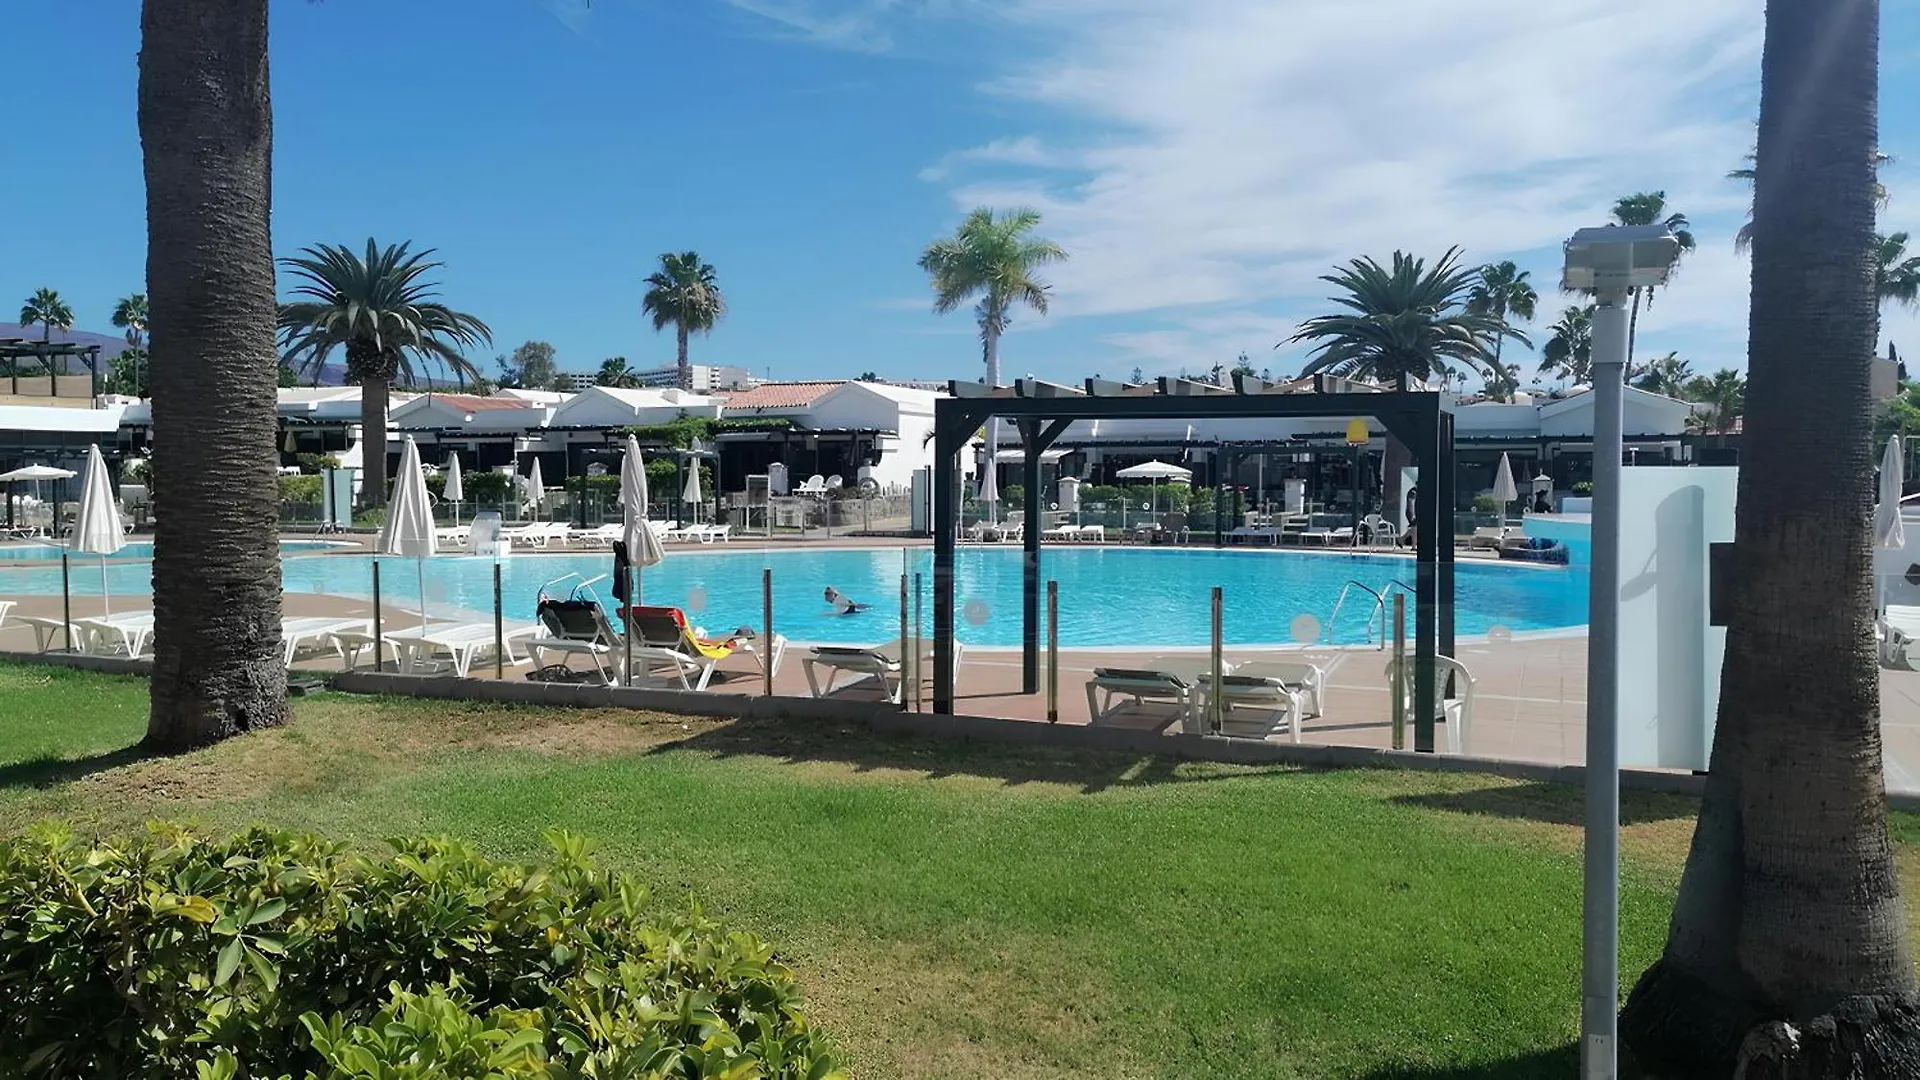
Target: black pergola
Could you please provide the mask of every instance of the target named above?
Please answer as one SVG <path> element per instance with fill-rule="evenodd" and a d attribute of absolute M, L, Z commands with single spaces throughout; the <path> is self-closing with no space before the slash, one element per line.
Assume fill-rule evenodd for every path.
<path fill-rule="evenodd" d="M 1372 418 L 1409 451 L 1421 475 L 1416 502 L 1416 554 L 1414 701 L 1421 704 L 1414 718 L 1416 751 L 1432 752 L 1434 745 L 1435 656 L 1454 652 L 1454 552 L 1450 527 L 1441 527 L 1453 504 L 1453 415 L 1438 392 L 1384 391 L 1337 379 L 1318 379 L 1304 393 L 1299 383 L 1276 384 L 1241 374 L 1231 388 L 1167 378 L 1138 386 L 1089 378 L 1082 389 L 1025 379 L 1006 389 L 954 381 L 948 397 L 935 401 L 933 625 L 933 711 L 951 715 L 954 705 L 954 568 L 960 513 L 959 454 L 990 418 L 1011 419 L 1022 437 L 1026 489 L 1024 534 L 1022 692 L 1038 693 L 1041 506 L 1041 457 L 1075 420 L 1124 419 L 1315 419 Z"/>
<path fill-rule="evenodd" d="M 98 366 L 101 346 L 68 342 L 49 342 L 7 338 L 0 340 L 0 362 L 4 363 L 12 379 L 13 392 L 17 395 L 20 375 L 18 366 L 21 359 L 29 357 L 35 359 L 52 381 L 60 374 L 55 362 L 64 358 L 77 358 L 87 365 L 90 380 L 91 396 L 98 395 L 100 386 Z M 57 381 L 49 385 L 57 397 Z"/>

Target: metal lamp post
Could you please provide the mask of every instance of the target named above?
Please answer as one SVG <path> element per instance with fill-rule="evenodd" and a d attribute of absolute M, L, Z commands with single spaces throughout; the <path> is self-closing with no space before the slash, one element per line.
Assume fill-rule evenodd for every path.
<path fill-rule="evenodd" d="M 1562 289 L 1587 291 L 1597 299 L 1591 338 L 1594 406 L 1592 540 L 1586 765 L 1585 859 L 1584 863 L 1581 1075 L 1588 1080 L 1613 1080 L 1617 1075 L 1618 941 L 1618 623 L 1622 458 L 1622 386 L 1628 346 L 1628 300 L 1631 290 L 1664 284 L 1680 248 L 1674 235 L 1664 226 L 1581 228 L 1566 242 Z"/>

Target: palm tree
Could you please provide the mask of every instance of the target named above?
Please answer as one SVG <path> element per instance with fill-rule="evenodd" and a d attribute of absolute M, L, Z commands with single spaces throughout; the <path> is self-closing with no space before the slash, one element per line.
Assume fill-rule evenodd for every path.
<path fill-rule="evenodd" d="M 1876 295 L 1881 302 L 1892 301 L 1911 307 L 1920 301 L 1920 256 L 1906 255 L 1909 234 L 1903 231 L 1885 235 L 1876 235 Z"/>
<path fill-rule="evenodd" d="M 135 293 L 127 296 L 118 301 L 111 317 L 112 324 L 124 331 L 132 368 L 132 388 L 137 396 L 146 396 L 139 389 L 145 385 L 139 362 L 145 355 L 146 336 L 149 323 L 149 305 L 145 293 Z"/>
<path fill-rule="evenodd" d="M 619 388 L 629 388 L 637 384 L 637 376 L 623 356 L 604 359 L 595 377 L 595 384 L 599 386 Z"/>
<path fill-rule="evenodd" d="M 42 327 L 42 343 L 50 342 L 51 329 L 71 330 L 74 320 L 73 312 L 56 291 L 42 286 L 23 305 L 19 318 L 21 324 L 27 327 L 37 323 Z"/>
<path fill-rule="evenodd" d="M 929 276 L 935 297 L 933 307 L 936 314 L 949 314 L 977 297 L 974 313 L 981 343 L 986 385 L 999 386 L 999 341 L 1010 324 L 1013 307 L 1023 304 L 1042 316 L 1048 312 L 1050 287 L 1037 273 L 1042 267 L 1065 260 L 1068 254 L 1057 243 L 1032 235 L 1042 216 L 1031 208 L 1018 208 L 1001 213 L 984 206 L 971 211 L 952 236 L 928 244 L 917 263 Z M 998 418 L 987 423 L 988 454 L 998 445 Z"/>
<path fill-rule="evenodd" d="M 22 325 L 30 326 L 38 322 L 42 329 L 42 343 L 49 342 L 52 328 L 70 330 L 74 320 L 72 310 L 53 289 L 41 287 L 22 305 L 19 320 Z M 58 366 L 53 355 L 43 352 L 40 358 L 50 381 L 50 392 L 57 395 Z"/>
<path fill-rule="evenodd" d="M 1584 306 L 1568 306 L 1550 329 L 1552 334 L 1542 347 L 1539 372 L 1552 374 L 1576 385 L 1591 382 L 1592 347 L 1592 320 L 1596 306 L 1589 304 Z"/>
<path fill-rule="evenodd" d="M 1367 378 L 1406 389 L 1412 381 L 1435 382 L 1455 363 L 1482 372 L 1492 366 L 1497 340 L 1504 336 L 1526 343 L 1526 337 L 1490 312 L 1473 310 L 1467 305 L 1479 274 L 1460 265 L 1460 249 L 1450 247 L 1430 269 L 1422 259 L 1395 250 L 1388 269 L 1370 257 L 1357 258 L 1322 279 L 1342 292 L 1329 300 L 1346 311 L 1307 319 L 1283 345 L 1296 342 L 1316 342 L 1302 375 L 1326 373 Z M 1387 438 L 1384 456 L 1386 506 L 1397 509 L 1403 505 L 1400 484 L 1408 453 L 1396 438 Z"/>
<path fill-rule="evenodd" d="M 1496 363 L 1488 367 L 1483 383 L 1483 391 L 1490 400 L 1501 402 L 1510 401 L 1519 388 L 1520 370 L 1518 364 L 1508 364 Z"/>
<path fill-rule="evenodd" d="M 1880 167 L 1893 163 L 1895 158 L 1875 148 L 1871 154 L 1876 173 L 1873 188 L 1876 209 L 1884 209 L 1889 199 L 1889 193 L 1885 185 L 1879 182 L 1877 172 Z M 1757 152 L 1751 152 L 1745 156 L 1746 165 L 1728 172 L 1726 178 L 1753 185 L 1756 174 Z M 1752 211 L 1750 207 L 1748 219 L 1735 234 L 1735 251 L 1744 252 L 1750 248 L 1753 232 Z"/>
<path fill-rule="evenodd" d="M 1687 380 L 1683 389 L 1684 397 L 1699 406 L 1688 418 L 1689 426 L 1700 432 L 1721 435 L 1731 432 L 1736 421 L 1743 417 L 1746 392 L 1746 380 L 1740 373 L 1731 369 L 1722 369 L 1709 376 L 1696 376 Z"/>
<path fill-rule="evenodd" d="M 1531 323 L 1536 315 L 1537 294 L 1529 280 L 1529 272 L 1519 269 L 1514 262 L 1508 260 L 1481 267 L 1477 273 L 1478 279 L 1469 294 L 1467 305 L 1469 310 L 1495 316 L 1504 327 L 1510 325 L 1510 318 Z M 1504 332 L 1494 341 L 1493 372 L 1505 372 L 1501 357 L 1505 336 Z"/>
<path fill-rule="evenodd" d="M 1675 351 L 1645 365 L 1633 383 L 1637 389 L 1678 399 L 1683 398 L 1687 394 L 1689 381 L 1693 378 L 1689 363 L 1681 359 Z"/>
<path fill-rule="evenodd" d="M 648 289 L 642 300 L 643 312 L 651 316 L 654 329 L 660 331 L 672 324 L 676 329 L 677 343 L 678 384 L 682 390 L 691 390 L 693 381 L 688 346 L 690 333 L 709 333 L 727 313 L 727 304 L 718 286 L 715 268 L 701 260 L 696 251 L 660 255 L 660 268 L 645 279 Z"/>
<path fill-rule="evenodd" d="M 1641 226 L 1664 225 L 1671 231 L 1678 242 L 1681 255 L 1694 251 L 1696 245 L 1686 215 L 1676 212 L 1668 212 L 1664 191 L 1635 193 L 1617 200 L 1612 211 L 1615 221 L 1622 226 Z M 1631 288 L 1632 299 L 1627 356 L 1624 374 L 1631 378 L 1637 330 L 1637 319 L 1643 295 L 1650 310 L 1652 300 L 1652 288 Z"/>
<path fill-rule="evenodd" d="M 1344 292 L 1329 299 L 1348 311 L 1308 318 L 1290 338 L 1275 347 L 1306 341 L 1318 342 L 1302 372 L 1303 376 L 1324 373 L 1366 378 L 1407 389 L 1411 381 L 1434 382 L 1455 363 L 1480 372 L 1493 362 L 1499 338 L 1510 337 L 1527 344 L 1526 336 L 1489 311 L 1476 311 L 1467 304 L 1479 274 L 1459 266 L 1460 250 L 1452 247 L 1431 268 L 1421 259 L 1396 250 L 1389 269 L 1370 257 L 1355 258 L 1348 265 L 1320 278 Z"/>
<path fill-rule="evenodd" d="M 275 288 L 269 216 L 272 127 L 267 51 L 268 0 L 144 0 L 137 98 L 146 192 L 147 268 L 151 307 L 153 494 L 165 511 L 155 518 L 152 596 L 155 625 L 147 746 L 165 752 L 185 750 L 286 720 L 286 672 L 277 632 L 281 610 L 277 510 Z"/>
<path fill-rule="evenodd" d="M 411 252 L 409 243 L 381 247 L 370 237 L 364 259 L 343 246 L 318 245 L 281 261 L 299 284 L 291 292 L 297 299 L 280 306 L 278 321 L 288 365 L 317 374 L 336 347 L 345 347 L 347 381 L 361 385 L 362 505 L 384 505 L 386 494 L 386 437 L 389 387 L 396 378 L 409 386 L 417 380 L 412 359 L 435 361 L 463 385 L 480 374 L 461 350 L 491 343 L 490 329 L 477 317 L 452 310 L 437 300 L 437 285 L 424 277 L 444 264 L 430 259 L 433 249 Z"/>
<path fill-rule="evenodd" d="M 1920 1015 L 1899 877 L 1888 834 L 1875 636 L 1870 517 L 1874 480 L 1869 367 L 1876 343 L 1878 305 L 1872 268 L 1880 13 L 1877 0 L 1772 0 L 1766 5 L 1755 201 L 1748 371 L 1734 541 L 1726 582 L 1726 644 L 1710 767 L 1664 953 L 1633 990 L 1622 1018 L 1624 1040 L 1648 1076 L 1732 1076 L 1744 1048 L 1751 1056 L 1745 1076 L 1920 1076 Z"/>

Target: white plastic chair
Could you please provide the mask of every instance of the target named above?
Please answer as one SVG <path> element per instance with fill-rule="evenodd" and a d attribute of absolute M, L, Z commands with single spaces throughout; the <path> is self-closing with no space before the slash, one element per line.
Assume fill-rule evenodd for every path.
<path fill-rule="evenodd" d="M 1444 718 L 1449 752 L 1455 754 L 1470 754 L 1472 713 L 1475 682 L 1467 668 L 1456 659 L 1444 656 L 1435 656 L 1435 715 Z M 1414 659 L 1410 654 L 1406 659 L 1402 684 L 1402 697 L 1408 722 L 1412 723 L 1418 712 L 1415 703 Z M 1449 674 L 1453 676 L 1455 696 L 1450 698 L 1444 696 Z M 1390 687 L 1396 662 L 1389 659 L 1385 672 Z"/>

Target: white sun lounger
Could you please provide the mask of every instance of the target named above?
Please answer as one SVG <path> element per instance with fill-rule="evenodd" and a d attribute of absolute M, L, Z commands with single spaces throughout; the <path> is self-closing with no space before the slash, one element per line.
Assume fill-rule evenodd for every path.
<path fill-rule="evenodd" d="M 154 618 L 152 611 L 146 611 L 74 619 L 73 623 L 81 642 L 82 651 L 103 655 L 124 655 L 130 658 L 138 658 L 145 650 L 153 632 Z"/>
<path fill-rule="evenodd" d="M 358 631 L 370 634 L 371 622 L 367 619 L 344 619 L 328 617 L 283 618 L 281 625 L 281 637 L 284 653 L 283 662 L 290 667 L 302 647 L 325 645 L 332 648 L 344 659 L 345 651 L 337 636 Z"/>
<path fill-rule="evenodd" d="M 821 698 L 834 694 L 836 678 L 843 671 L 877 681 L 890 702 L 897 704 L 902 701 L 905 681 L 902 661 L 908 652 L 898 638 L 884 645 L 875 647 L 833 646 L 815 646 L 801 660 L 812 697 Z M 920 658 L 922 670 L 930 670 L 932 665 L 932 643 L 929 638 Z M 955 641 L 953 661 L 956 671 L 960 665 L 964 649 L 962 643 Z M 818 680 L 817 668 L 827 668 L 828 674 L 824 685 Z M 860 677 L 839 688 L 844 689 L 860 682 Z"/>
<path fill-rule="evenodd" d="M 1204 695 L 1201 706 L 1204 730 L 1217 696 L 1220 709 L 1220 736 L 1263 740 L 1282 731 L 1289 732 L 1294 743 L 1300 742 L 1302 724 L 1306 715 L 1305 692 L 1299 684 L 1254 662 L 1237 666 L 1223 677 L 1216 693 L 1209 672 L 1200 675 L 1199 682 Z"/>
<path fill-rule="evenodd" d="M 622 537 L 623 526 L 619 524 L 604 524 L 594 528 L 574 533 L 572 537 L 573 542 L 589 545 L 609 545 Z"/>
<path fill-rule="evenodd" d="M 419 674 L 440 655 L 444 653 L 457 677 L 467 677 L 474 660 L 494 647 L 495 627 L 490 621 L 460 624 L 442 623 L 396 631 L 383 636 L 394 643 L 398 668 L 404 673 Z M 532 637 L 541 630 L 537 624 L 508 624 L 502 630 L 503 661 L 510 666 L 526 663 L 527 657 L 515 655 L 514 642 Z"/>
<path fill-rule="evenodd" d="M 1097 725 L 1111 719 L 1120 712 L 1153 705 L 1172 705 L 1176 711 L 1176 718 L 1185 730 L 1196 733 L 1199 729 L 1200 673 L 1210 667 L 1210 660 L 1203 656 L 1169 656 L 1153 657 L 1135 667 L 1098 667 L 1086 685 L 1090 723 Z M 1231 674 L 1233 665 L 1225 664 L 1222 670 Z"/>
<path fill-rule="evenodd" d="M 36 651 L 43 653 L 67 646 L 64 631 L 67 625 L 60 617 L 36 616 L 16 616 L 13 621 L 27 626 L 34 632 L 36 640 Z M 75 625 L 72 640 L 76 648 L 83 648 L 83 641 L 79 628 Z"/>
<path fill-rule="evenodd" d="M 4 629 L 9 614 L 16 605 L 17 602 L 12 600 L 0 600 L 0 629 Z"/>

